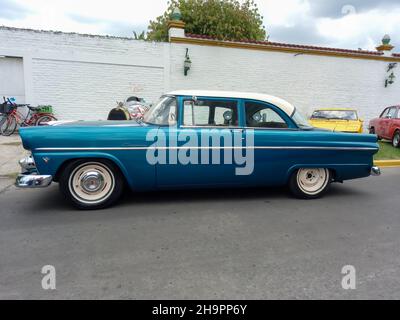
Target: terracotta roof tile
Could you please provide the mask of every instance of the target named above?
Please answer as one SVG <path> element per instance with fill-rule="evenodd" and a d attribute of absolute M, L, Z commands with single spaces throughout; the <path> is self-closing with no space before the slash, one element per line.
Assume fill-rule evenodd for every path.
<path fill-rule="evenodd" d="M 375 51 L 359 50 L 355 50 L 335 48 L 317 46 L 301 45 L 284 43 L 265 41 L 261 41 L 244 39 L 237 41 L 225 41 L 228 42 L 245 43 L 262 45 L 275 47 L 290 48 L 295 48 L 309 50 L 325 51 L 332 52 L 338 52 L 352 54 L 356 54 L 361 55 L 359 54 L 367 55 L 380 56 L 384 54 L 381 52 Z M 186 33 L 186 37 L 191 38 L 205 39 L 212 40 L 219 40 L 211 36 Z M 395 56 L 399 57 L 400 54 L 396 54 Z"/>

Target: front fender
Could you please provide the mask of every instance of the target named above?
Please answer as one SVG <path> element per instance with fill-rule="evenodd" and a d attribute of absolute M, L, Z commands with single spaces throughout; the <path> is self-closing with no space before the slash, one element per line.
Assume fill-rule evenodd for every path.
<path fill-rule="evenodd" d="M 47 151 L 45 152 L 33 152 L 32 154 L 34 158 L 37 169 L 40 174 L 52 175 L 54 178 L 59 172 L 60 168 L 68 161 L 80 159 L 108 159 L 117 165 L 121 171 L 131 189 L 138 190 L 149 190 L 155 188 L 155 168 L 146 163 L 146 164 L 137 163 L 138 170 L 135 170 L 134 161 L 121 161 L 119 157 L 113 154 L 104 152 L 51 152 Z M 147 167 L 145 170 L 143 166 Z"/>

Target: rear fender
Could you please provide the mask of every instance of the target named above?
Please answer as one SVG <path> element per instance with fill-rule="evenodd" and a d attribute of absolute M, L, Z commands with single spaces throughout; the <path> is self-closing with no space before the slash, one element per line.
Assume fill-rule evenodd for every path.
<path fill-rule="evenodd" d="M 325 168 L 330 170 L 332 174 L 333 181 L 338 182 L 342 182 L 346 180 L 361 178 L 370 176 L 371 169 L 372 165 L 371 163 L 365 163 L 361 164 L 297 164 L 293 166 L 288 170 L 286 178 L 286 183 L 288 182 L 292 174 L 297 170 L 301 168 Z"/>

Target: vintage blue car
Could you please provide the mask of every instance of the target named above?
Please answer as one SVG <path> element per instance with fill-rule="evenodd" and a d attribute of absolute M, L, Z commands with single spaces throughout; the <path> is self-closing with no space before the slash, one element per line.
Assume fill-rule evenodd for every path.
<path fill-rule="evenodd" d="M 232 92 L 184 90 L 171 92 L 161 97 L 159 102 L 153 105 L 141 121 L 81 121 L 61 123 L 41 127 L 21 128 L 20 133 L 24 148 L 31 151 L 32 155 L 20 161 L 23 172 L 16 178 L 17 187 L 44 187 L 58 181 L 61 192 L 79 209 L 94 209 L 108 207 L 119 198 L 125 185 L 136 191 L 147 191 L 164 189 L 267 186 L 288 185 L 295 196 L 306 199 L 318 198 L 326 192 L 330 183 L 381 174 L 379 168 L 373 166 L 373 155 L 378 151 L 377 136 L 370 134 L 355 135 L 312 128 L 294 106 L 284 100 L 264 94 Z"/>

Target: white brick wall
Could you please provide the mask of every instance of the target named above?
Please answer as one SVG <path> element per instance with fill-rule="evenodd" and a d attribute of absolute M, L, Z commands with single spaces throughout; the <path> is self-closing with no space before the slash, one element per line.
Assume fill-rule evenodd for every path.
<path fill-rule="evenodd" d="M 149 101 L 153 101 L 164 92 L 174 89 L 218 89 L 262 92 L 278 96 L 291 102 L 309 115 L 315 107 L 353 107 L 358 109 L 361 117 L 367 120 L 378 115 L 384 106 L 400 104 L 400 73 L 395 71 L 398 75 L 398 79 L 393 86 L 385 88 L 384 83 L 388 62 L 301 54 L 296 56 L 289 53 L 171 43 L 151 43 L 127 39 L 32 31 L 0 28 L 0 55 L 23 57 L 25 90 L 26 101 L 35 104 L 52 104 L 58 117 L 62 119 L 95 119 L 104 118 L 116 101 L 120 101 L 131 95 L 139 95 Z M 183 76 L 183 64 L 187 47 L 192 61 L 192 67 L 187 76 Z"/>
<path fill-rule="evenodd" d="M 165 67 L 165 47 L 170 45 L 165 43 L 151 43 L 128 39 L 59 33 L 43 32 L 0 28 L 0 55 L 22 57 L 24 65 L 25 89 L 26 102 L 33 104 L 53 104 L 56 115 L 59 119 L 105 119 L 110 109 L 116 105 L 116 101 L 122 101 L 131 95 L 137 95 L 149 101 L 154 101 L 169 88 L 164 87 L 167 82 L 168 76 L 164 71 Z"/>
<path fill-rule="evenodd" d="M 309 55 L 297 55 L 289 53 L 218 47 L 181 44 L 174 44 L 171 49 L 171 70 L 176 71 L 171 73 L 171 88 L 176 89 L 190 89 L 195 88 L 249 91 L 266 93 L 283 98 L 292 103 L 308 115 L 316 108 L 327 107 L 350 107 L 358 109 L 361 117 L 368 120 L 378 115 L 384 106 L 400 104 L 400 80 L 388 88 L 383 87 L 388 63 L 380 61 Z M 186 78 L 183 74 L 183 64 L 186 48 L 189 48 L 189 54 L 193 65 Z"/>
<path fill-rule="evenodd" d="M 55 108 L 56 117 L 67 119 L 105 119 L 111 108 L 116 106 L 116 101 L 122 101 L 132 94 L 137 94 L 149 100 L 156 100 L 163 92 L 163 69 L 128 65 L 103 64 L 83 62 L 33 59 L 33 87 L 36 94 L 36 100 L 44 104 L 52 104 Z"/>

